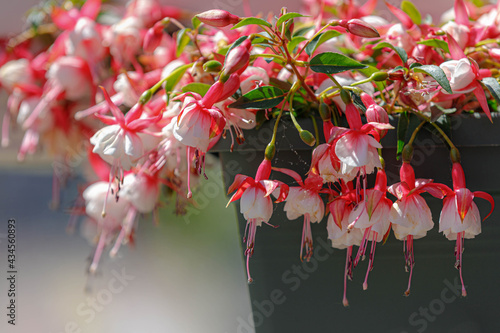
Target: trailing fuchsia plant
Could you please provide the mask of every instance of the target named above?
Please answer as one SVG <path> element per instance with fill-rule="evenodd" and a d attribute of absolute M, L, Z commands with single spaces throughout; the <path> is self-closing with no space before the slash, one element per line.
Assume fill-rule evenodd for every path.
<path fill-rule="evenodd" d="M 162 186 L 177 194 L 176 211 L 182 214 L 205 170 L 206 156 L 220 139 L 231 140 L 231 149 L 245 141 L 245 129 L 257 129 L 266 121 L 273 122 L 273 134 L 254 178 L 238 174 L 228 191 L 233 194 L 228 204 L 239 200 L 240 210 L 247 221 L 245 234 L 248 281 L 252 282 L 249 259 L 256 250 L 256 227 L 268 224 L 277 203 L 282 202 L 288 219 L 304 218 L 299 259 L 308 261 L 313 254 L 311 223 L 325 224 L 333 247 L 346 250 L 343 305 L 347 306 L 347 280 L 369 249 L 369 263 L 362 288 L 368 288 L 368 273 L 373 269 L 376 244 L 385 241 L 392 232 L 404 245 L 404 261 L 410 277 L 405 295 L 409 295 L 418 241 L 435 225 L 423 192 L 444 200 L 438 230 L 455 243 L 456 266 L 462 279 L 464 238 L 473 238 L 481 232 L 481 217 L 473 198 L 483 198 L 495 207 L 491 194 L 467 189 L 458 151 L 441 124 L 462 113 L 481 112 L 491 121 L 500 101 L 500 21 L 488 13 L 500 11 L 500 5 L 476 6 L 463 0 L 455 0 L 455 19 L 440 26 L 422 18 L 416 7 L 407 1 L 401 9 L 387 5 L 399 22 L 391 23 L 373 13 L 376 0 L 361 6 L 352 1 L 304 1 L 304 13 L 289 12 L 284 7 L 278 15 L 240 17 L 216 8 L 190 17 L 183 10 L 162 5 L 156 0 L 131 0 L 122 16 L 103 6 L 100 0 L 85 1 L 81 9 L 68 0 L 60 8 L 49 2 L 30 16 L 31 28 L 8 41 L 0 56 L 0 85 L 9 95 L 2 126 L 2 146 L 9 145 L 9 129 L 16 126 L 25 133 L 18 155 L 20 161 L 42 148 L 54 157 L 54 206 L 58 203 L 60 185 L 71 172 L 71 161 L 77 156 L 86 156 L 96 175 L 84 189 L 81 209 L 98 228 L 96 251 L 88 271 L 95 272 L 102 254 L 107 248 L 114 257 L 122 245 L 132 240 L 140 214 L 156 212 L 162 201 Z M 429 179 L 416 179 L 412 163 L 413 143 L 422 128 L 432 129 L 450 149 L 453 188 Z M 302 141 L 313 148 L 308 175 L 275 166 L 277 132 L 285 118 L 292 121 Z M 388 184 L 382 153 L 388 131 L 397 131 L 397 152 L 400 163 L 400 182 Z M 314 118 L 315 134 L 302 128 L 298 121 L 305 116 Z M 296 187 L 272 179 L 277 172 L 293 177 Z M 371 173 L 377 175 L 374 185 L 367 179 Z M 399 118 L 396 129 L 390 118 Z"/>

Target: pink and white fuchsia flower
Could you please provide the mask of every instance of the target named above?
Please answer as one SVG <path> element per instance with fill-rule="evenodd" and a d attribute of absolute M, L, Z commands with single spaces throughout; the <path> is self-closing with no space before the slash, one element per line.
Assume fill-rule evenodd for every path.
<path fill-rule="evenodd" d="M 141 118 L 143 111 L 143 104 L 137 104 L 124 116 L 120 109 L 112 102 L 106 91 L 102 89 L 106 101 L 114 117 L 111 117 L 97 114 L 96 116 L 103 122 L 108 125 L 97 132 L 90 140 L 94 147 L 93 152 L 99 154 L 100 157 L 112 165 L 111 175 L 114 176 L 120 170 L 129 170 L 144 156 L 145 152 L 143 142 L 138 133 L 147 133 L 146 129 L 153 124 L 159 121 L 162 117 L 161 112 L 157 117 Z"/>
<path fill-rule="evenodd" d="M 376 183 L 374 189 L 359 192 L 363 195 L 363 200 L 359 202 L 349 215 L 349 230 L 358 229 L 363 233 L 362 241 L 354 262 L 354 268 L 359 263 L 360 259 L 364 257 L 368 242 L 372 241 L 369 258 L 369 262 L 362 289 L 366 290 L 369 272 L 373 269 L 374 256 L 377 242 L 385 241 L 389 235 L 390 227 L 389 217 L 392 205 L 392 201 L 388 199 L 386 195 L 387 187 L 387 177 L 384 169 L 379 169 L 377 173 Z"/>
<path fill-rule="evenodd" d="M 294 220 L 301 216 L 304 216 L 300 255 L 300 259 L 309 261 L 313 254 L 313 241 L 311 229 L 311 223 L 319 223 L 323 219 L 324 213 L 324 204 L 322 199 L 319 194 L 322 190 L 323 180 L 320 176 L 310 172 L 304 183 L 299 174 L 292 170 L 281 168 L 273 168 L 273 170 L 281 172 L 293 178 L 300 186 L 290 187 L 284 209 L 289 220 Z M 305 255 L 302 253 L 305 248 Z"/>
<path fill-rule="evenodd" d="M 473 201 L 474 197 L 485 199 L 491 204 L 491 209 L 485 219 L 489 217 L 493 211 L 494 207 L 494 202 L 492 196 L 486 192 L 478 191 L 472 192 L 465 187 L 465 176 L 460 162 L 454 162 L 452 171 L 453 185 L 453 191 L 449 190 L 446 194 L 443 203 L 443 208 L 440 215 L 439 226 L 439 231 L 443 233 L 449 240 L 456 240 L 455 252 L 456 260 L 455 267 L 458 269 L 462 285 L 462 296 L 466 296 L 466 290 L 462 275 L 462 256 L 464 245 L 464 239 L 468 239 L 473 238 L 481 232 L 481 220 L 478 208 Z"/>
<path fill-rule="evenodd" d="M 247 246 L 245 251 L 248 281 L 249 283 L 253 281 L 250 274 L 249 265 L 249 258 L 253 255 L 254 251 L 256 228 L 264 223 L 269 224 L 268 222 L 272 215 L 273 209 L 273 205 L 270 196 L 279 186 L 280 192 L 275 202 L 280 202 L 286 199 L 289 190 L 288 185 L 281 182 L 269 179 L 271 172 L 271 162 L 265 158 L 258 168 L 255 178 L 239 174 L 235 176 L 235 180 L 228 190 L 228 194 L 236 191 L 230 199 L 228 205 L 232 202 L 240 199 L 240 210 L 247 222 L 244 241 Z"/>
<path fill-rule="evenodd" d="M 353 246 L 360 246 L 363 236 L 363 231 L 357 228 L 351 229 L 348 228 L 349 222 L 349 217 L 358 200 L 356 192 L 353 188 L 352 183 L 347 183 L 341 182 L 342 192 L 328 204 L 330 213 L 328 217 L 327 225 L 328 237 L 331 241 L 333 247 L 339 249 L 343 249 L 347 248 L 344 275 L 344 281 L 343 304 L 346 308 L 349 304 L 347 297 L 347 279 L 352 280 L 353 274 L 353 261 L 352 256 Z"/>
<path fill-rule="evenodd" d="M 120 228 L 130 206 L 130 203 L 124 199 L 117 200 L 114 196 L 108 196 L 108 190 L 110 186 L 108 182 L 100 181 L 89 186 L 83 193 L 83 197 L 85 201 L 85 208 L 87 215 L 96 221 L 98 225 L 99 235 L 99 239 L 92 262 L 89 269 L 91 273 L 95 272 L 98 266 L 99 261 L 105 246 L 113 239 L 115 234 Z M 115 194 L 118 190 L 118 187 L 112 184 L 112 189 Z M 106 209 L 106 215 L 101 214 Z"/>
<path fill-rule="evenodd" d="M 397 198 L 392 207 L 390 214 L 390 219 L 394 233 L 396 238 L 405 242 L 405 269 L 410 269 L 410 273 L 408 287 L 405 293 L 407 297 L 410 293 L 411 281 L 414 264 L 413 240 L 424 237 L 427 233 L 434 225 L 431 212 L 427 204 L 420 194 L 426 191 L 433 196 L 442 199 L 449 189 L 447 186 L 436 183 L 429 179 L 415 179 L 414 171 L 409 162 L 404 162 L 400 170 L 400 174 L 401 182 L 391 185 L 387 190 Z"/>

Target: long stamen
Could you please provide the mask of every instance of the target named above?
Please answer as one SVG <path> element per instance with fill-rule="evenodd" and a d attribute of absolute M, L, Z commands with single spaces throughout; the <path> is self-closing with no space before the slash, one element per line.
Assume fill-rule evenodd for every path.
<path fill-rule="evenodd" d="M 248 229 L 247 248 L 245 251 L 246 259 L 246 263 L 247 273 L 248 283 L 252 283 L 253 281 L 250 274 L 249 264 L 249 260 L 252 255 L 254 251 L 254 248 L 255 236 L 257 224 L 255 219 L 249 219 L 247 223 Z"/>
<path fill-rule="evenodd" d="M 312 257 L 313 251 L 313 244 L 311 226 L 310 221 L 310 217 L 309 213 L 305 213 L 307 214 L 304 214 L 304 219 L 301 245 L 300 256 L 301 262 L 304 258 L 307 262 L 309 262 L 311 257 Z M 302 255 L 304 247 L 305 247 L 306 252 L 305 256 Z"/>
<path fill-rule="evenodd" d="M 404 294 L 405 296 L 409 296 L 410 294 L 411 282 L 414 264 L 413 240 L 413 235 L 408 235 L 406 244 L 407 246 L 406 261 L 407 259 L 406 263 L 407 267 L 409 264 L 410 268 L 410 272 L 407 290 L 406 290 Z"/>
<path fill-rule="evenodd" d="M 458 245 L 457 253 L 457 257 L 459 273 L 462 286 L 462 295 L 463 297 L 467 296 L 467 294 L 464 283 L 462 273 L 462 258 L 464 242 L 464 238 L 465 232 L 461 232 L 457 234 L 457 247 Z"/>
<path fill-rule="evenodd" d="M 186 152 L 187 158 L 187 168 L 188 172 L 187 177 L 187 185 L 188 189 L 187 198 L 191 198 L 192 196 L 192 194 L 190 186 L 190 182 L 191 166 L 191 153 L 192 147 L 188 146 L 187 147 L 187 154 Z"/>
<path fill-rule="evenodd" d="M 371 227 L 367 228 L 366 227 L 364 234 L 359 248 L 358 249 L 356 257 L 354 261 L 354 267 L 356 267 L 358 265 L 359 261 L 364 259 L 365 254 L 367 246 L 368 240 L 369 242 L 369 237 L 371 229 Z"/>
<path fill-rule="evenodd" d="M 347 278 L 352 279 L 352 246 L 347 247 L 346 256 L 345 270 L 344 277 L 344 284 L 343 303 L 344 307 L 350 306 L 347 297 Z"/>
<path fill-rule="evenodd" d="M 107 232 L 104 230 L 102 230 L 99 239 L 94 256 L 93 260 L 90 266 L 89 271 L 93 274 L 97 270 L 98 264 L 104 248 L 107 236 Z"/>
<path fill-rule="evenodd" d="M 369 257 L 369 262 L 363 285 L 363 290 L 367 290 L 368 284 L 367 284 L 369 273 L 373 268 L 373 266 L 375 251 L 376 246 L 377 232 L 373 232 L 372 240 L 371 249 Z"/>
<path fill-rule="evenodd" d="M 137 210 L 133 208 L 131 208 L 128 212 L 118 236 L 113 247 L 110 252 L 110 257 L 115 257 L 118 251 L 126 236 L 130 235 L 131 230 L 133 226 L 134 221 L 137 214 Z"/>

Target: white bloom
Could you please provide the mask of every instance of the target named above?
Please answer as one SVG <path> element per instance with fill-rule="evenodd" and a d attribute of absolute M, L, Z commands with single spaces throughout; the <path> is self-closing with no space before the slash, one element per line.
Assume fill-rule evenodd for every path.
<path fill-rule="evenodd" d="M 102 159 L 111 164 L 114 164 L 117 160 L 124 170 L 128 170 L 137 164 L 138 160 L 144 155 L 144 150 L 142 141 L 138 135 L 132 132 L 123 130 L 119 125 L 110 125 L 103 128 L 96 133 L 90 139 L 91 144 L 94 145 L 93 152 L 99 154 Z"/>
<path fill-rule="evenodd" d="M 473 71 L 472 65 L 468 59 L 464 58 L 459 60 L 450 60 L 442 63 L 440 67 L 445 73 L 450 83 L 451 88 L 454 93 L 466 93 L 474 90 L 474 88 L 466 89 L 476 79 L 476 75 Z"/>

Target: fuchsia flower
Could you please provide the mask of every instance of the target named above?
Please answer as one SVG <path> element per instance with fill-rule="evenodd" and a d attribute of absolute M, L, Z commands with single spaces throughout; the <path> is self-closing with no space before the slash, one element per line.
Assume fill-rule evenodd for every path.
<path fill-rule="evenodd" d="M 492 120 L 485 93 L 481 85 L 480 80 L 485 77 L 491 76 L 491 72 L 488 70 L 481 70 L 475 61 L 466 57 L 465 53 L 460 47 L 452 36 L 448 34 L 447 36 L 450 53 L 453 59 L 445 62 L 440 65 L 450 82 L 450 85 L 454 93 L 462 93 L 473 92 L 486 115 L 487 115 L 491 122 Z"/>
<path fill-rule="evenodd" d="M 439 231 L 443 233 L 449 240 L 456 240 L 455 252 L 456 260 L 455 266 L 459 271 L 460 277 L 462 284 L 462 296 L 466 296 L 466 291 L 462 275 L 462 256 L 465 238 L 470 239 L 481 233 L 481 221 L 478 208 L 473 201 L 474 197 L 482 198 L 490 202 L 491 206 L 491 210 L 485 219 L 490 216 L 494 208 L 494 201 L 491 195 L 485 192 L 479 191 L 472 192 L 465 187 L 465 176 L 460 163 L 456 162 L 453 165 L 452 175 L 453 181 L 453 191 L 449 190 L 446 194 L 443 203 L 443 208 L 440 215 L 439 226 Z"/>
<path fill-rule="evenodd" d="M 334 248 L 343 249 L 347 248 L 346 255 L 346 259 L 344 275 L 343 305 L 347 307 L 349 304 L 347 297 L 347 279 L 352 280 L 352 271 L 353 267 L 352 252 L 354 245 L 359 246 L 361 243 L 363 236 L 363 232 L 359 229 L 356 228 L 352 230 L 348 228 L 349 222 L 349 217 L 357 202 L 358 198 L 356 192 L 352 187 L 352 183 L 347 183 L 341 182 L 342 190 L 339 196 L 332 200 L 328 205 L 330 212 L 327 223 L 328 237 L 331 241 Z"/>
<path fill-rule="evenodd" d="M 275 202 L 280 202 L 286 199 L 289 190 L 288 185 L 281 182 L 269 179 L 271 171 L 271 162 L 264 158 L 258 169 L 255 178 L 239 174 L 237 174 L 233 183 L 228 190 L 228 194 L 236 190 L 236 191 L 228 202 L 228 206 L 232 202 L 240 199 L 240 210 L 247 222 L 244 241 L 246 241 L 247 246 L 245 253 L 247 260 L 247 274 L 249 283 L 253 281 L 250 275 L 249 264 L 249 260 L 254 251 L 255 238 L 256 228 L 264 223 L 269 224 L 268 222 L 272 215 L 273 209 L 272 201 L 270 196 L 279 186 L 280 192 Z"/>
<path fill-rule="evenodd" d="M 373 122 L 363 125 L 358 110 L 352 102 L 346 106 L 345 112 L 350 128 L 339 134 L 335 144 L 335 153 L 338 158 L 343 164 L 342 173 L 347 174 L 354 169 L 358 171 L 362 174 L 367 174 L 372 173 L 375 167 L 381 168 L 381 166 L 377 149 L 382 148 L 382 146 L 374 136 L 379 137 L 377 130 L 385 130 L 394 128 L 389 124 L 377 123 Z"/>
<path fill-rule="evenodd" d="M 433 228 L 432 214 L 427 204 L 420 194 L 426 191 L 433 196 L 442 199 L 449 189 L 446 185 L 435 183 L 429 179 L 415 179 L 414 171 L 409 162 L 404 162 L 400 170 L 401 182 L 391 185 L 387 190 L 398 199 L 392 206 L 390 214 L 390 220 L 396 238 L 405 242 L 406 249 L 405 253 L 406 271 L 410 266 L 410 273 L 408 285 L 405 295 L 408 296 L 410 292 L 412 274 L 414 263 L 413 240 L 424 237 L 429 229 Z"/>
<path fill-rule="evenodd" d="M 116 200 L 115 197 L 108 196 L 109 185 L 108 182 L 100 181 L 89 186 L 83 193 L 83 197 L 85 201 L 87 215 L 89 216 L 97 222 L 99 231 L 99 240 L 95 252 L 94 257 L 89 269 L 91 273 L 95 272 L 98 266 L 99 261 L 105 246 L 113 239 L 115 233 L 121 226 L 122 221 L 126 216 L 130 204 L 126 199 Z M 102 213 L 106 205 L 107 214 L 104 217 Z M 113 191 L 118 191 L 118 187 L 114 185 L 112 187 Z"/>
<path fill-rule="evenodd" d="M 354 261 L 354 267 L 356 267 L 362 257 L 364 257 L 368 242 L 371 238 L 372 243 L 369 258 L 369 263 L 362 289 L 367 290 L 367 283 L 369 272 L 373 269 L 373 265 L 376 245 L 377 242 L 385 241 L 389 235 L 390 227 L 389 217 L 392 205 L 392 201 L 386 197 L 387 181 L 386 173 L 383 169 L 379 169 L 377 173 L 376 183 L 374 189 L 359 192 L 363 195 L 363 200 L 359 202 L 349 215 L 348 219 L 349 223 L 348 229 L 352 231 L 353 228 L 360 230 L 363 234 L 360 247 Z"/>
<path fill-rule="evenodd" d="M 137 104 L 129 110 L 125 116 L 121 111 L 111 100 L 104 88 L 102 89 L 105 99 L 114 117 L 112 117 L 96 114 L 99 119 L 107 125 L 96 133 L 90 139 L 91 144 L 94 145 L 93 152 L 99 154 L 100 157 L 112 165 L 111 174 L 113 176 L 120 170 L 128 170 L 136 164 L 145 153 L 145 148 L 142 140 L 139 134 L 153 134 L 146 131 L 148 127 L 157 122 L 163 117 L 161 113 L 155 117 L 141 118 L 143 111 L 143 104 Z"/>
<path fill-rule="evenodd" d="M 319 223 L 323 219 L 324 213 L 324 204 L 322 199 L 319 194 L 322 190 L 323 180 L 320 176 L 310 172 L 304 183 L 299 174 L 292 170 L 280 168 L 273 168 L 273 170 L 284 173 L 296 180 L 299 186 L 290 187 L 284 208 L 289 220 L 294 220 L 303 215 L 304 219 L 300 255 L 300 259 L 309 261 L 313 254 L 313 241 L 310 223 Z M 304 247 L 306 253 L 303 255 Z"/>

